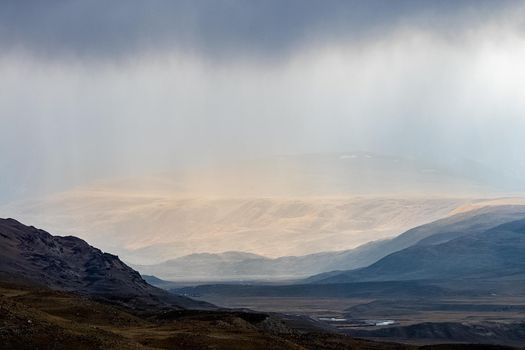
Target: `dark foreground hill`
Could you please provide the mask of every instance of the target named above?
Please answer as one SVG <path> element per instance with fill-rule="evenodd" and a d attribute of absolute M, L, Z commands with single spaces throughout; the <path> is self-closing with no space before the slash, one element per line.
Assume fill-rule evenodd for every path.
<path fill-rule="evenodd" d="M 240 350 L 275 349 L 291 350 L 310 349 L 328 350 L 347 349 L 416 349 L 416 347 L 358 340 L 340 334 L 321 332 L 314 328 L 298 331 L 274 316 L 262 313 L 225 311 L 179 310 L 151 313 L 147 316 L 129 309 L 95 301 L 72 293 L 53 291 L 46 288 L 39 288 L 15 285 L 10 283 L 0 282 L 0 348 L 14 350 L 25 349 L 58 350 L 75 349 L 79 350 L 108 349 L 176 349 L 185 350 L 208 349 Z"/>
<path fill-rule="evenodd" d="M 149 284 L 143 280 L 140 274 L 123 263 L 117 256 L 102 252 L 76 237 L 70 236 L 65 237 L 55 236 L 34 227 L 24 225 L 13 219 L 0 219 L 0 277 L 6 280 L 44 286 L 57 290 L 71 291 L 123 304 L 127 306 L 138 308 L 148 308 L 157 307 L 205 309 L 213 308 L 210 304 L 171 294 Z"/>
<path fill-rule="evenodd" d="M 458 344 L 419 346 L 362 340 L 336 333 L 324 331 L 301 319 L 285 319 L 273 314 L 222 310 L 211 311 L 177 310 L 143 314 L 131 309 L 100 302 L 68 292 L 53 291 L 47 288 L 29 287 L 0 281 L 0 348 L 14 350 L 60 350 L 153 349 L 193 350 L 204 349 L 229 350 L 346 350 L 471 350 L 476 349 L 497 350 L 512 349 L 508 347 Z"/>

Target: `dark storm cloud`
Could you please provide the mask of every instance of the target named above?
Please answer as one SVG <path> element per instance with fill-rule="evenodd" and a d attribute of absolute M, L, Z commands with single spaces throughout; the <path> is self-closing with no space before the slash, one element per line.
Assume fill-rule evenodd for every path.
<path fill-rule="evenodd" d="M 426 157 L 447 164 L 462 156 L 525 178 L 524 148 L 525 70 L 524 1 L 498 0 L 346 0 L 283 0 L 223 1 L 99 0 L 0 0 L 0 202 L 48 193 L 110 177 L 150 174 L 188 166 L 228 163 L 232 159 L 251 159 L 282 154 L 337 152 L 359 149 L 381 154 Z"/>
<path fill-rule="evenodd" d="M 234 56 L 281 57 L 302 47 L 329 42 L 365 40 L 371 36 L 381 36 L 398 27 L 414 26 L 452 36 L 517 3 L 516 1 L 464 0 L 423 1 L 419 0 L 324 0 L 266 0 L 262 1 L 232 0 L 215 1 L 209 0 L 152 1 L 130 0 L 73 0 L 35 1 L 3 0 L 0 4 L 0 49 L 4 52 L 19 50 L 52 58 L 70 55 L 86 58 L 111 58 L 146 52 L 181 52 L 202 55 L 212 58 L 228 58 Z"/>

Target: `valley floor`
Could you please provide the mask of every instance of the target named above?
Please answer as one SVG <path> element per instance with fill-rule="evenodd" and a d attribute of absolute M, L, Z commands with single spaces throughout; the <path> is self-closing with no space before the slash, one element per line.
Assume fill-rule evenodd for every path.
<path fill-rule="evenodd" d="M 473 349 L 472 347 L 460 345 L 431 346 L 419 347 L 408 345 L 361 340 L 312 327 L 308 322 L 301 323 L 300 318 L 283 318 L 263 313 L 227 310 L 213 311 L 170 311 L 153 314 L 139 314 L 129 309 L 102 303 L 74 294 L 1 282 L 0 287 L 0 348 L 5 349 L 133 349 L 264 349 L 317 349 L 322 350 L 355 349 Z M 326 301 L 320 313 L 337 308 L 338 301 Z M 295 300 L 296 308 L 309 308 L 310 302 Z M 280 302 L 274 299 L 267 299 L 274 305 L 282 305 L 285 301 Z M 250 303 L 252 307 L 258 305 L 245 299 L 238 303 Z M 504 349 L 501 347 L 495 347 L 489 349 Z M 260 299 L 258 306 L 263 305 Z"/>
<path fill-rule="evenodd" d="M 438 343 L 476 342 L 471 333 L 474 328 L 479 332 L 491 332 L 491 328 L 497 328 L 502 334 L 493 334 L 493 340 L 488 333 L 483 343 L 505 344 L 513 346 L 523 346 L 523 333 L 525 329 L 523 318 L 525 311 L 525 298 L 520 296 L 496 296 L 472 298 L 446 298 L 431 300 L 416 299 L 412 300 L 382 300 L 362 298 L 343 298 L 275 297 L 207 295 L 201 299 L 224 307 L 235 308 L 244 308 L 264 312 L 274 312 L 292 316 L 303 315 L 328 324 L 345 333 L 361 337 L 400 342 L 416 345 Z M 450 339 L 442 338 L 435 338 L 436 333 L 449 333 Z M 455 336 L 460 339 L 452 339 L 451 328 L 458 329 Z M 469 327 L 461 332 L 460 325 Z M 412 330 L 412 335 L 408 336 L 407 330 Z M 432 329 L 427 329 L 428 325 L 432 325 Z M 399 330 L 393 333 L 392 329 Z"/>
<path fill-rule="evenodd" d="M 76 295 L 43 289 L 0 283 L 0 348 L 9 349 L 178 349 L 314 349 L 412 349 L 408 346 L 356 340 L 347 336 L 328 333 L 310 332 L 294 332 L 278 319 L 259 313 L 220 311 L 173 311 L 160 314 L 144 315 L 135 314 L 129 310 L 111 305 L 104 304 Z"/>

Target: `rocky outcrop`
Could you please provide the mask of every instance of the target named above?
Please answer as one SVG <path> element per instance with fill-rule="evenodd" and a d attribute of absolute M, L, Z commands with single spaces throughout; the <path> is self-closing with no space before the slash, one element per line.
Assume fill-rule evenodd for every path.
<path fill-rule="evenodd" d="M 137 308 L 165 307 L 176 308 L 210 308 L 209 304 L 198 302 L 191 299 L 170 294 L 147 283 L 138 272 L 127 266 L 116 256 L 102 251 L 91 246 L 86 242 L 76 237 L 70 236 L 65 237 L 53 236 L 45 231 L 29 226 L 24 225 L 13 219 L 0 219 L 0 273 L 7 278 L 45 286 L 58 290 L 71 291 L 124 304 Z"/>

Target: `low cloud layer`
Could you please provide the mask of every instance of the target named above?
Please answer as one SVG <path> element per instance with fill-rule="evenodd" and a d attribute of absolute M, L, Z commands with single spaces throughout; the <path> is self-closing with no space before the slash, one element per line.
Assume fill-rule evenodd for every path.
<path fill-rule="evenodd" d="M 2 1 L 0 5 L 0 107 L 0 201 L 62 189 L 103 178 L 166 171 L 189 165 L 223 165 L 225 161 L 289 154 L 335 152 L 357 150 L 424 158 L 431 162 L 450 163 L 464 157 L 520 179 L 525 173 L 523 156 L 525 121 L 525 69 L 524 7 L 519 1 L 269 1 Z"/>

